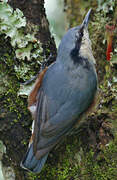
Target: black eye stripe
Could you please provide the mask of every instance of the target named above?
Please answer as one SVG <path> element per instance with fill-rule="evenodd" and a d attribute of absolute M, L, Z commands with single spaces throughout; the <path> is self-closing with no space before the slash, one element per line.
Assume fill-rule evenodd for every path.
<path fill-rule="evenodd" d="M 74 62 L 76 62 L 76 58 L 78 58 L 79 54 L 79 52 L 82 40 L 84 33 L 84 27 L 81 27 L 79 31 L 78 29 L 75 35 L 76 40 L 74 49 L 72 49 L 70 54 L 72 59 L 73 59 Z"/>
<path fill-rule="evenodd" d="M 82 38 L 83 37 L 84 31 L 84 29 L 82 27 L 79 32 L 79 34 Z"/>

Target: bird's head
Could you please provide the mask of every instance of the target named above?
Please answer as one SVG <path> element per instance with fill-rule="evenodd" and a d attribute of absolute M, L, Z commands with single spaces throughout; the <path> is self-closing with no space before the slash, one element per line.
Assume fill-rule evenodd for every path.
<path fill-rule="evenodd" d="M 91 11 L 91 8 L 86 15 L 81 25 L 75 27 L 68 30 L 68 31 L 63 37 L 59 46 L 58 50 L 58 54 L 57 59 L 61 59 L 64 63 L 70 59 L 72 58 L 75 63 L 77 63 L 77 60 L 79 56 L 82 57 L 87 58 L 95 63 L 95 60 L 92 53 L 91 42 L 89 38 L 88 27 L 89 19 Z"/>

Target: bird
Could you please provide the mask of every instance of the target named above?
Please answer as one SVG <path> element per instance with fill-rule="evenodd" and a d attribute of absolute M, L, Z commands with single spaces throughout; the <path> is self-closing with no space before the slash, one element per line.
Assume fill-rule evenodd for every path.
<path fill-rule="evenodd" d="M 98 80 L 95 66 L 96 64 L 95 59 L 92 52 L 91 42 L 89 38 L 88 27 L 91 12 L 91 8 L 86 15 L 81 25 L 74 27 L 69 29 L 63 37 L 60 43 L 57 54 L 56 61 L 49 66 L 42 70 L 42 71 L 38 76 L 35 83 L 34 87 L 31 92 L 28 98 L 28 108 L 31 113 L 33 118 L 32 133 L 27 151 L 21 163 L 21 167 L 30 171 L 34 173 L 40 173 L 46 161 L 50 151 L 63 139 L 63 137 L 70 133 L 71 129 L 72 131 L 76 125 L 78 126 L 80 122 L 82 116 L 86 116 L 85 115 L 93 105 L 96 96 L 98 84 Z"/>

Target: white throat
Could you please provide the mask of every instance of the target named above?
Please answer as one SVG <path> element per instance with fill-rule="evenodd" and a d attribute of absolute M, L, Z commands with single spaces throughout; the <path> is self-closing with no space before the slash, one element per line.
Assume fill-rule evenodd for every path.
<path fill-rule="evenodd" d="M 96 62 L 92 52 L 91 43 L 90 39 L 89 38 L 89 34 L 87 29 L 84 29 L 84 34 L 82 38 L 82 41 L 81 46 L 79 52 L 80 56 L 83 57 L 88 58 L 88 60 L 94 62 L 92 63 L 96 64 Z"/>

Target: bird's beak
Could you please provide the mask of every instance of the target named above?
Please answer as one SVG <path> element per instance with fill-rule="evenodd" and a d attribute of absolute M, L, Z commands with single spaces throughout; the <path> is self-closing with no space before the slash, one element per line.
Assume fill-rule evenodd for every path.
<path fill-rule="evenodd" d="M 88 26 L 89 20 L 90 18 L 91 8 L 86 15 L 84 19 L 82 24 L 81 25 L 82 28 L 87 28 Z"/>

